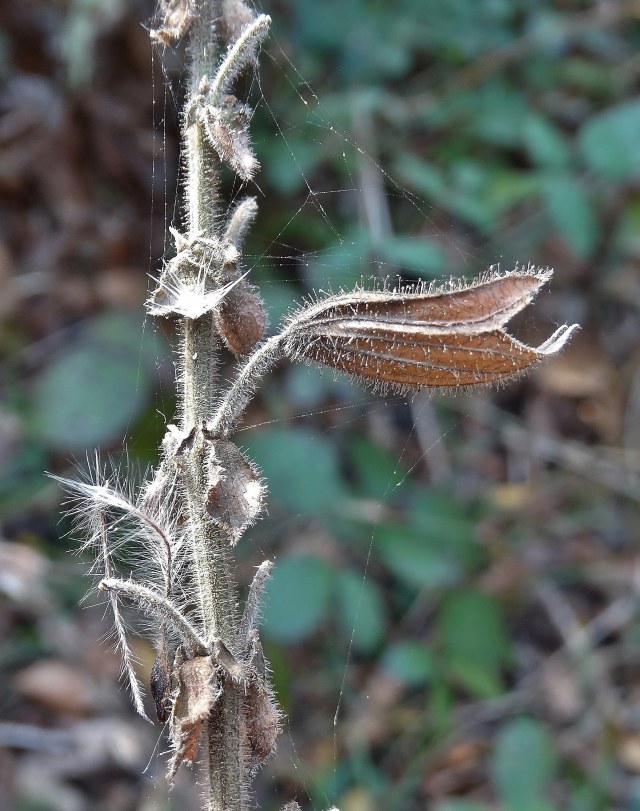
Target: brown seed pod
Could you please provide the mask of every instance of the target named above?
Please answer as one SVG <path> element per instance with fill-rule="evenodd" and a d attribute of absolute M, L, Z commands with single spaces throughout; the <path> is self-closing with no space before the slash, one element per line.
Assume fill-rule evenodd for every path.
<path fill-rule="evenodd" d="M 328 297 L 297 313 L 290 322 L 284 348 L 286 355 L 318 362 L 381 386 L 390 385 L 403 391 L 433 387 L 454 389 L 479 384 L 498 383 L 524 372 L 547 356 L 560 351 L 576 327 L 561 327 L 540 347 L 529 347 L 501 329 L 504 324 L 531 301 L 539 289 L 551 276 L 551 272 L 529 269 L 500 276 L 493 275 L 456 289 L 425 289 L 421 287 L 397 291 L 356 291 Z"/>

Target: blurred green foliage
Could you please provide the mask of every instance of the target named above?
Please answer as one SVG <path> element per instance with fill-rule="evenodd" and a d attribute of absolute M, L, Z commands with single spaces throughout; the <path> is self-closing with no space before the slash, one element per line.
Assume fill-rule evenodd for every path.
<path fill-rule="evenodd" d="M 139 416 L 152 391 L 154 367 L 157 359 L 167 348 L 149 331 L 143 332 L 143 319 L 118 312 L 102 314 L 83 325 L 74 345 L 67 347 L 55 356 L 38 377 L 33 388 L 33 407 L 32 422 L 34 435 L 49 448 L 73 453 L 91 450 L 124 433 Z"/>

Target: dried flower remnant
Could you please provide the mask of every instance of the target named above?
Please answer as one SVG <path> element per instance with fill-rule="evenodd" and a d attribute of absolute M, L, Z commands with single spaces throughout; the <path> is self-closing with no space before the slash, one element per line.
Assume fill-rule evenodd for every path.
<path fill-rule="evenodd" d="M 187 107 L 185 118 L 187 129 L 195 123 L 202 127 L 209 143 L 216 152 L 221 161 L 228 165 L 245 183 L 252 179 L 259 167 L 259 163 L 251 147 L 249 133 L 252 110 L 240 101 L 230 92 L 230 87 L 241 72 L 254 63 L 259 46 L 269 30 L 271 19 L 266 15 L 254 16 L 245 5 L 244 10 L 251 18 L 241 30 L 236 39 L 231 41 L 227 52 L 214 77 L 210 82 L 208 75 L 201 77 L 198 94 L 192 98 Z M 232 23 L 230 27 L 222 26 L 231 36 L 238 25 Z M 228 5 L 238 11 L 239 3 Z"/>
<path fill-rule="evenodd" d="M 446 289 L 420 286 L 403 290 L 357 291 L 330 296 L 302 310 L 294 316 L 286 332 L 283 352 L 290 357 L 315 361 L 381 386 L 390 385 L 401 390 L 414 390 L 422 388 L 456 388 L 482 384 L 499 383 L 522 373 L 563 347 L 576 327 L 561 327 L 543 344 L 535 349 L 521 342 L 501 329 L 508 320 L 532 301 L 539 288 L 551 277 L 551 271 L 530 269 L 526 271 L 516 270 L 508 274 L 483 276 L 468 285 Z"/>
<path fill-rule="evenodd" d="M 220 158 L 224 162 L 246 182 L 252 179 L 259 167 L 259 163 L 252 150 L 248 130 L 252 112 L 244 105 L 239 104 L 233 95 L 227 95 L 221 99 L 219 105 L 207 105 L 202 107 L 199 117 L 203 124 L 208 139 Z"/>
<path fill-rule="evenodd" d="M 261 511 L 264 497 L 264 486 L 255 468 L 231 442 L 220 440 L 211 442 L 208 472 L 209 476 L 209 488 L 207 493 L 206 510 L 213 519 L 228 535 L 232 544 L 237 542 L 248 526 L 254 523 Z"/>
<path fill-rule="evenodd" d="M 202 656 L 185 660 L 174 669 L 178 685 L 177 694 L 173 704 L 170 722 L 170 736 L 174 752 L 169 768 L 169 778 L 172 780 L 182 762 L 193 763 L 197 752 L 204 727 L 221 692 L 221 688 L 218 683 L 215 666 L 210 656 Z"/>
<path fill-rule="evenodd" d="M 151 39 L 167 45 L 180 39 L 188 33 L 195 16 L 195 7 L 194 0 L 161 0 L 157 16 L 159 27 L 149 31 Z"/>

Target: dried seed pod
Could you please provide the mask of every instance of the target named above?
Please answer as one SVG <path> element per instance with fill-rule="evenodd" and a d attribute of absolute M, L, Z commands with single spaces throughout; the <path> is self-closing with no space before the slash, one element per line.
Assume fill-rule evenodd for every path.
<path fill-rule="evenodd" d="M 414 390 L 426 387 L 456 388 L 480 384 L 498 383 L 521 373 L 563 347 L 576 327 L 561 326 L 541 347 L 528 347 L 500 328 L 516 313 L 530 303 L 538 290 L 551 277 L 551 271 L 528 270 L 481 278 L 468 286 L 448 290 L 419 287 L 400 291 L 356 291 L 329 297 L 297 313 L 287 326 L 283 352 L 291 357 L 312 360 L 383 386 L 389 384 L 401 390 Z"/>
<path fill-rule="evenodd" d="M 227 347 L 236 355 L 245 355 L 251 352 L 264 336 L 267 320 L 262 300 L 253 287 L 245 283 L 240 283 L 230 290 L 220 304 L 215 314 L 216 326 Z"/>

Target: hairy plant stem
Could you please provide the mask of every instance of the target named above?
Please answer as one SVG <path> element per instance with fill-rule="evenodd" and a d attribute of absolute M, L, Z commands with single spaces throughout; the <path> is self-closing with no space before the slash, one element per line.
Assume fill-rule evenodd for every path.
<path fill-rule="evenodd" d="M 237 605 L 237 587 L 227 538 L 214 524 L 205 509 L 207 482 L 207 457 L 204 439 L 198 434 L 186 463 L 186 488 L 192 533 L 193 556 L 198 579 L 202 618 L 208 643 L 217 635 L 233 651 L 238 630 Z M 221 705 L 208 724 L 208 779 L 210 787 L 207 811 L 241 811 L 240 703 L 238 692 L 229 686 L 220 699 Z M 214 411 L 219 343 L 211 314 L 193 320 L 185 319 L 183 328 L 181 414 L 185 430 L 198 426 Z M 184 120 L 184 150 L 186 157 L 186 210 L 190 239 L 201 233 L 205 239 L 214 239 L 217 216 L 217 156 L 206 140 L 201 122 Z M 215 72 L 217 51 L 216 20 L 220 20 L 221 8 L 220 0 L 201 0 L 190 34 L 191 61 L 188 88 L 187 110 L 198 94 L 202 78 Z"/>

